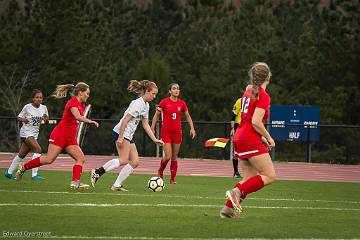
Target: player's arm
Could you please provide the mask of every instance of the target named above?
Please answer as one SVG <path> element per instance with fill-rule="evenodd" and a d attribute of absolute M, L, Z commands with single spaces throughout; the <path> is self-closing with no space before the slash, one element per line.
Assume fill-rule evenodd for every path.
<path fill-rule="evenodd" d="M 165 143 L 161 140 L 157 139 L 148 122 L 148 119 L 147 118 L 143 118 L 142 120 L 142 124 L 145 131 L 154 143 L 162 145 Z"/>
<path fill-rule="evenodd" d="M 235 131 L 234 129 L 235 125 L 236 113 L 235 115 L 233 111 L 231 114 L 231 121 L 230 123 L 231 127 L 230 136 L 233 136 Z"/>
<path fill-rule="evenodd" d="M 26 119 L 26 114 L 27 110 L 26 109 L 26 105 L 25 105 L 22 110 L 19 114 L 17 119 L 18 121 L 26 124 L 27 123 L 29 123 L 29 121 L 30 120 Z"/>
<path fill-rule="evenodd" d="M 87 123 L 89 124 L 93 124 L 97 127 L 100 125 L 97 122 L 87 118 L 81 115 L 77 107 L 71 107 L 70 110 L 73 115 L 75 118 L 77 120 L 81 122 Z"/>
<path fill-rule="evenodd" d="M 189 113 L 189 111 L 185 111 L 184 113 L 187 121 L 190 127 L 190 136 L 193 138 L 195 138 L 196 134 L 193 123 L 192 119 Z"/>
<path fill-rule="evenodd" d="M 159 108 L 157 108 L 154 115 L 152 120 L 151 129 L 153 132 L 154 134 L 155 132 L 156 124 L 158 120 L 160 115 L 160 111 L 157 109 Z"/>
<path fill-rule="evenodd" d="M 49 124 L 49 120 L 48 111 L 46 107 L 45 105 L 45 108 L 46 110 L 42 117 L 42 119 L 44 122 L 44 124 Z"/>
<path fill-rule="evenodd" d="M 275 143 L 274 141 L 266 129 L 264 124 L 263 124 L 262 120 L 265 114 L 265 109 L 261 108 L 255 108 L 255 110 L 252 119 L 252 125 L 256 131 L 257 132 L 264 138 L 266 139 L 267 143 L 267 144 L 270 148 L 275 147 Z"/>

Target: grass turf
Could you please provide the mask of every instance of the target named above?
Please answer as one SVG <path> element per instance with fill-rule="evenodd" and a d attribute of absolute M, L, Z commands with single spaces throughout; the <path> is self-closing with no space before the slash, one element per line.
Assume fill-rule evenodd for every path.
<path fill-rule="evenodd" d="M 130 192 L 111 192 L 110 187 L 117 175 L 112 173 L 104 175 L 97 184 L 95 189 L 73 191 L 69 189 L 71 173 L 58 171 L 40 171 L 46 177 L 46 181 L 32 181 L 28 172 L 21 181 L 9 180 L 2 176 L 0 180 L 0 229 L 4 237 L 4 232 L 51 232 L 51 236 L 57 238 L 93 238 L 133 239 L 140 238 L 144 239 L 163 238 L 175 239 L 188 238 L 219 238 L 223 239 L 232 238 L 360 238 L 360 185 L 355 183 L 288 181 L 279 181 L 249 196 L 243 204 L 245 211 L 240 219 L 219 219 L 219 211 L 225 202 L 224 192 L 233 186 L 236 180 L 231 178 L 205 177 L 178 177 L 176 186 L 168 184 L 168 177 L 165 178 L 165 191 L 156 194 L 147 189 L 148 175 L 132 175 L 125 183 Z M 89 182 L 89 173 L 83 173 L 83 182 Z"/>

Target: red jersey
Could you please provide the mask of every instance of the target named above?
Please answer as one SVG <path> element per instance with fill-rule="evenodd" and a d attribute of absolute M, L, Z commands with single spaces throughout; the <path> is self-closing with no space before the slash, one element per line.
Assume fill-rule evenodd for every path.
<path fill-rule="evenodd" d="M 181 121 L 181 114 L 182 112 L 186 112 L 188 109 L 184 101 L 178 99 L 175 101 L 171 100 L 170 97 L 169 97 L 160 101 L 158 107 L 162 114 L 162 131 L 180 131 L 182 130 Z"/>
<path fill-rule="evenodd" d="M 62 133 L 63 132 L 67 134 L 65 135 L 76 135 L 78 126 L 78 122 L 73 115 L 70 110 L 72 107 L 76 107 L 79 111 L 81 116 L 83 116 L 84 111 L 85 107 L 85 103 L 80 103 L 77 98 L 78 97 L 74 97 L 70 99 L 69 99 L 66 105 L 65 104 L 64 112 L 62 118 L 57 126 L 57 128 L 61 128 Z"/>
<path fill-rule="evenodd" d="M 242 113 L 241 118 L 242 120 L 234 136 L 234 144 L 239 145 L 239 149 L 241 149 L 241 152 L 251 151 L 253 147 L 258 146 L 263 146 L 260 134 L 256 132 L 252 125 L 252 118 L 256 107 L 257 108 L 261 108 L 265 110 L 265 114 L 262 120 L 265 124 L 269 116 L 270 101 L 271 101 L 270 97 L 263 88 L 259 87 L 259 95 L 258 100 L 253 97 L 251 88 L 244 93 L 242 97 L 242 104 L 241 111 Z M 260 149 L 259 152 L 263 152 Z M 263 149 L 267 149 L 262 147 L 261 147 Z"/>

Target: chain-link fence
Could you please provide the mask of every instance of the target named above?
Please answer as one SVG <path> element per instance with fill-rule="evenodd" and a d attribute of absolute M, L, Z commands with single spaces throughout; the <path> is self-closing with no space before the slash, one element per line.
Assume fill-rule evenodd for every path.
<path fill-rule="evenodd" d="M 271 153 L 274 160 L 278 161 L 299 162 L 305 162 L 309 161 L 317 163 L 354 164 L 360 164 L 360 126 L 334 125 L 317 125 L 320 129 L 320 141 L 316 142 L 280 141 L 276 141 L 276 149 Z M 230 130 L 230 122 L 216 122 L 194 121 L 194 123 L 197 135 L 195 139 L 191 139 L 187 123 L 183 123 L 183 139 L 179 156 L 182 158 L 217 159 L 230 159 L 230 141 L 225 148 L 218 148 L 214 147 L 206 148 L 204 146 L 205 141 L 211 138 L 220 137 L 228 138 Z M 85 137 L 82 142 L 82 148 L 85 154 L 104 155 L 116 154 L 114 146 L 111 139 L 112 129 L 118 121 L 117 119 L 98 119 L 100 126 L 97 130 L 94 126 L 87 126 Z M 18 133 L 19 127 L 16 118 L 6 117 L 0 117 L 0 152 L 17 152 L 19 144 Z M 157 153 L 161 155 L 161 150 L 159 151 L 154 143 L 153 144 L 140 125 L 135 134 L 134 138 L 140 156 L 151 156 L 156 157 Z M 47 148 L 49 136 L 55 125 L 42 125 L 39 137 L 39 142 L 45 153 Z M 305 127 L 301 125 L 297 127 Z"/>

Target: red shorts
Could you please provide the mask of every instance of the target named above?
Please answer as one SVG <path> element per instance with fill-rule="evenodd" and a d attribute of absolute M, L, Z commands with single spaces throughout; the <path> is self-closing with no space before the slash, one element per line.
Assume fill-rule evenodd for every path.
<path fill-rule="evenodd" d="M 55 127 L 50 136 L 49 140 L 49 144 L 53 144 L 58 146 L 62 148 L 64 148 L 71 145 L 79 145 L 76 139 L 76 135 L 74 134 L 67 134 L 61 129 L 57 127 Z"/>
<path fill-rule="evenodd" d="M 180 144 L 182 141 L 182 131 L 161 131 L 161 138 L 164 143 L 169 143 Z"/>
<path fill-rule="evenodd" d="M 237 138 L 234 137 L 234 142 L 233 140 L 234 146 L 234 153 L 235 157 L 242 159 L 246 159 L 259 155 L 266 153 L 268 153 L 268 149 L 267 148 L 261 140 L 262 139 L 257 139 L 245 137 Z"/>

